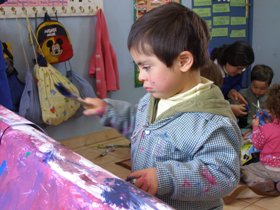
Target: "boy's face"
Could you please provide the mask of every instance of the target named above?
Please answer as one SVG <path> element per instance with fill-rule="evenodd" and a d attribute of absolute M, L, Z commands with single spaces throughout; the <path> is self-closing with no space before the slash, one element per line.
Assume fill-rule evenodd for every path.
<path fill-rule="evenodd" d="M 155 98 L 166 99 L 171 97 L 179 93 L 184 92 L 188 88 L 186 79 L 181 70 L 180 72 L 180 66 L 178 61 L 174 61 L 174 64 L 170 68 L 168 67 L 154 55 L 147 55 L 143 54 L 131 49 L 130 52 L 132 57 L 134 61 L 138 67 L 139 74 L 138 79 L 143 82 L 143 86 L 147 92 L 151 93 Z"/>
<path fill-rule="evenodd" d="M 267 82 L 255 80 L 251 82 L 251 89 L 253 93 L 256 97 L 259 97 L 266 94 L 268 90 L 269 86 Z"/>

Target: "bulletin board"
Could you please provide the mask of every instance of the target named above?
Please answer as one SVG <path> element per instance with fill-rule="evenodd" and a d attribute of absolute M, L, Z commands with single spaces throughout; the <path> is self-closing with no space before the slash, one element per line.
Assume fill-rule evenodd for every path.
<path fill-rule="evenodd" d="M 209 27 L 211 34 L 212 39 L 221 37 L 237 39 L 245 39 L 248 35 L 248 26 L 247 28 L 248 20 L 248 0 L 193 0 L 193 10 L 204 19 L 207 23 Z"/>
<path fill-rule="evenodd" d="M 27 15 L 34 18 L 35 14 L 39 17 L 43 17 L 46 11 L 49 15 L 53 16 L 57 14 L 59 16 L 88 16 L 95 15 L 98 9 L 103 9 L 103 0 L 9 0 L 3 4 L 1 4 L 0 9 L 0 18 L 23 18 Z"/>
<path fill-rule="evenodd" d="M 211 38 L 208 49 L 210 53 L 214 48 L 219 47 L 224 44 L 229 44 L 233 43 L 237 41 L 244 41 L 252 45 L 253 23 L 253 8 L 254 0 L 192 0 L 193 10 L 204 19 L 207 23 L 209 27 L 211 35 Z M 248 87 L 250 80 L 250 71 L 245 71 L 243 75 L 242 82 L 242 87 Z"/>
<path fill-rule="evenodd" d="M 135 21 L 142 16 L 147 12 L 150 10 L 159 6 L 170 2 L 174 2 L 181 3 L 181 0 L 134 0 L 134 19 Z M 138 72 L 136 64 L 135 66 L 135 71 L 134 77 L 135 83 L 135 87 L 142 87 L 143 84 L 138 80 Z"/>

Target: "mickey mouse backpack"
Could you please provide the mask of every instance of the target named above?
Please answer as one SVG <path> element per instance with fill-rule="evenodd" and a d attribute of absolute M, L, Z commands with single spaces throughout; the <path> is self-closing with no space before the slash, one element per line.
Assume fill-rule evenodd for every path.
<path fill-rule="evenodd" d="M 38 42 L 47 61 L 52 64 L 63 62 L 68 60 L 72 58 L 73 54 L 73 50 L 70 38 L 64 26 L 59 21 L 55 20 L 51 20 L 51 19 L 47 12 L 45 14 L 44 20 L 36 29 L 36 35 Z"/>

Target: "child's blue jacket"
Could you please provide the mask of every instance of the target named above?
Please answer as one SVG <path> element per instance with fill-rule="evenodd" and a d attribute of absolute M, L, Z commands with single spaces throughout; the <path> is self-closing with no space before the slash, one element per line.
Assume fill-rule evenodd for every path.
<path fill-rule="evenodd" d="M 154 119 L 157 100 L 147 93 L 140 101 L 138 106 L 133 106 L 127 102 L 109 99 L 104 99 L 108 104 L 106 112 L 102 118 L 104 125 L 111 126 L 117 129 L 131 140 L 131 149 L 132 171 L 155 167 L 157 170 L 158 181 L 159 189 L 158 187 L 157 197 L 177 209 L 191 210 L 214 209 L 222 209 L 223 204 L 221 198 L 233 190 L 239 182 L 240 174 L 240 160 L 241 134 L 228 102 L 224 98 L 219 88 L 213 85 L 211 89 L 191 100 L 186 101 L 174 106 Z"/>

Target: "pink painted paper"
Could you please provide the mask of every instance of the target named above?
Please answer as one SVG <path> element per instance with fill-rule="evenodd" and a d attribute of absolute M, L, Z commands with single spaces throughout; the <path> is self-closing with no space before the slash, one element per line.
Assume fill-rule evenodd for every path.
<path fill-rule="evenodd" d="M 19 209 L 23 210 L 42 209 L 54 210 L 101 209 L 173 209 L 156 198 L 147 194 L 121 179 L 72 151 L 65 148 L 59 143 L 32 126 L 31 122 L 17 115 L 0 105 L 0 205 L 0 209 Z"/>

